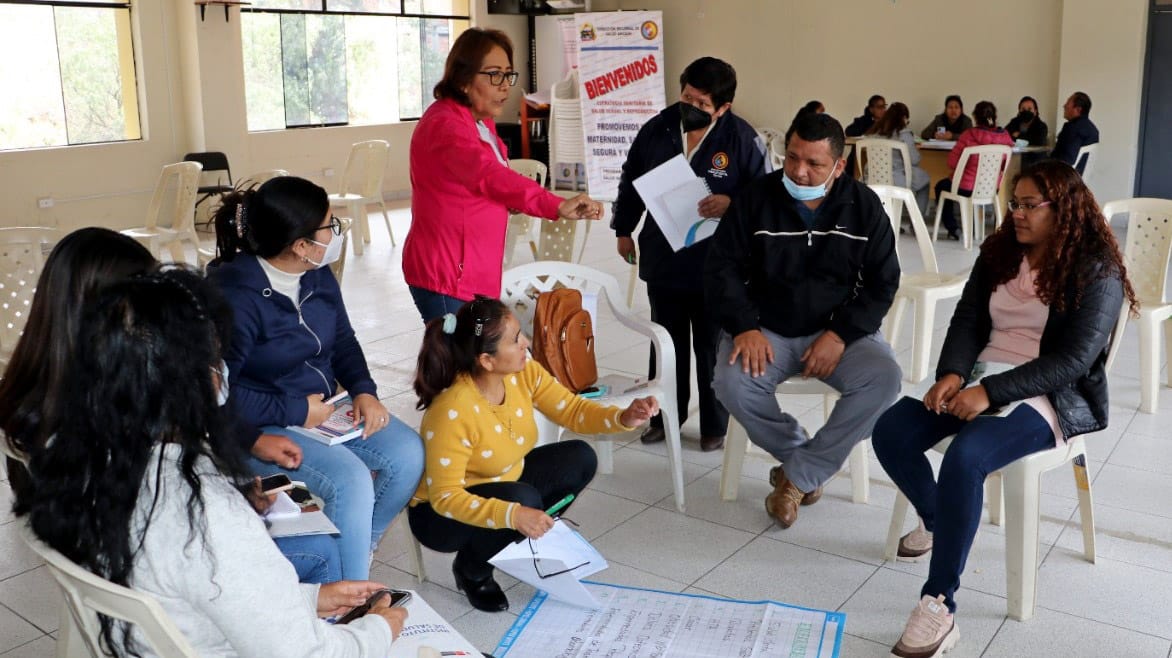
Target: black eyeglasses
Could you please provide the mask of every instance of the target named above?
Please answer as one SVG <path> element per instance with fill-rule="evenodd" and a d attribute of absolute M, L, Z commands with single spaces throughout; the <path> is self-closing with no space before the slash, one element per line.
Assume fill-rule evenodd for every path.
<path fill-rule="evenodd" d="M 330 222 L 326 225 L 320 226 L 312 232 L 315 233 L 322 230 L 329 229 L 336 236 L 340 236 L 342 232 L 342 221 L 334 215 L 330 215 Z"/>
<path fill-rule="evenodd" d="M 515 86 L 519 77 L 519 72 L 513 71 L 509 72 L 501 71 L 478 71 L 479 74 L 488 76 L 491 85 L 496 86 L 501 86 L 507 80 L 510 87 Z"/>
<path fill-rule="evenodd" d="M 537 555 L 531 539 L 527 539 L 530 549 L 533 561 L 535 573 L 542 579 L 552 578 L 572 571 L 590 564 L 589 560 L 575 566 L 566 568 L 550 573 L 542 573 L 540 565 L 541 559 Z M 575 522 L 567 518 L 559 516 L 555 516 L 555 518 L 563 520 L 577 527 Z"/>

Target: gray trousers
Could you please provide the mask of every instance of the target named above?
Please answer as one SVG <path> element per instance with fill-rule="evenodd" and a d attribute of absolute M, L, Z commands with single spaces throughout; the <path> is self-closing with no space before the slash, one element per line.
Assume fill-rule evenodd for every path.
<path fill-rule="evenodd" d="M 870 436 L 876 420 L 894 401 L 900 391 L 902 374 L 889 344 L 877 333 L 858 339 L 848 346 L 834 372 L 822 381 L 839 391 L 841 396 L 823 427 L 811 438 L 792 415 L 781 410 L 776 397 L 776 387 L 788 378 L 799 375 L 803 366 L 800 357 L 819 334 L 789 339 L 762 328 L 774 351 L 774 362 L 767 365 L 763 375 L 755 378 L 743 372 L 740 356 L 733 366 L 728 363 L 733 347 L 732 337 L 722 331 L 713 381 L 716 396 L 746 430 L 750 440 L 783 463 L 786 475 L 802 492 L 810 492 L 830 479 L 842 466 L 855 444 Z"/>

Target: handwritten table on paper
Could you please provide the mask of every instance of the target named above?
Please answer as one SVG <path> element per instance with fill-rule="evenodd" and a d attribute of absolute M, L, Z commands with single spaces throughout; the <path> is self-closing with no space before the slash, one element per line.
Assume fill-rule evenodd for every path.
<path fill-rule="evenodd" d="M 845 620 L 844 614 L 796 607 L 769 601 L 749 602 L 618 586 L 582 581 L 603 606 L 598 610 L 585 610 L 551 600 L 539 591 L 493 653 L 500 658 L 592 658 L 601 656 L 696 658 L 733 656 L 747 658 L 785 657 L 832 658 L 838 656 Z"/>

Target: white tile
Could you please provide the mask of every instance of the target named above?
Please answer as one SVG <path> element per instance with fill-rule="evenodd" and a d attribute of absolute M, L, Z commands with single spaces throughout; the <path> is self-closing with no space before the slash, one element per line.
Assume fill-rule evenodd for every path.
<path fill-rule="evenodd" d="M 1102 466 L 1100 474 L 1094 479 L 1093 492 L 1096 501 L 1105 505 L 1117 507 L 1159 516 L 1172 517 L 1172 509 L 1169 505 L 1169 492 L 1172 492 L 1172 475 L 1157 473 L 1109 464 Z"/>
<path fill-rule="evenodd" d="M 1172 475 L 1172 441 L 1166 433 L 1164 437 L 1153 437 L 1130 433 L 1120 439 L 1107 461 L 1108 464 L 1168 475 Z"/>
<path fill-rule="evenodd" d="M 1172 649 L 1172 642 L 1166 639 L 1120 628 L 1113 624 L 1105 624 L 1045 609 L 1039 609 L 1035 617 L 1027 622 L 1006 621 L 983 654 L 984 658 L 1016 658 L 1022 656 L 1139 656 L 1163 657 Z"/>
<path fill-rule="evenodd" d="M 609 531 L 647 508 L 646 504 L 615 496 L 591 489 L 586 489 L 565 514 L 566 518 L 573 520 L 578 525 L 574 528 L 584 537 L 591 540 Z"/>
<path fill-rule="evenodd" d="M 1038 602 L 1040 606 L 1108 624 L 1172 640 L 1172 626 L 1169 622 L 1168 598 L 1172 588 L 1172 574 L 1100 557 L 1095 564 L 1086 563 L 1080 552 L 1055 551 L 1048 557 L 1039 573 L 1038 588 Z"/>
<path fill-rule="evenodd" d="M 865 580 L 875 571 L 876 567 L 859 562 L 765 538 L 757 538 L 694 583 L 698 587 L 731 598 L 754 600 L 768 599 L 790 604 L 829 610 L 837 610 Z"/>
<path fill-rule="evenodd" d="M 682 515 L 672 511 L 650 508 L 594 541 L 596 548 L 608 559 L 677 581 L 691 583 L 715 567 L 752 539 L 752 534 Z"/>
<path fill-rule="evenodd" d="M 45 635 L 2 654 L 3 658 L 47 658 L 56 654 L 56 642 L 53 637 Z"/>
<path fill-rule="evenodd" d="M 0 653 L 19 647 L 44 635 L 43 631 L 37 628 L 14 612 L 6 607 L 0 606 Z"/>
<path fill-rule="evenodd" d="M 1172 526 L 1167 517 L 1146 514 L 1099 504 L 1095 507 L 1096 553 L 1100 557 L 1172 573 Z M 1077 554 L 1083 550 L 1083 536 L 1080 526 L 1073 524 L 1063 531 L 1057 542 L 1062 549 Z"/>
<path fill-rule="evenodd" d="M 0 561 L 0 581 L 35 568 L 42 563 L 38 556 L 28 547 L 20 536 L 19 531 L 20 523 L 15 522 L 0 525 L 0 556 L 4 557 Z"/>
<path fill-rule="evenodd" d="M 687 501 L 688 516 L 758 534 L 774 524 L 764 509 L 763 499 L 773 490 L 767 482 L 751 478 L 741 477 L 737 501 L 724 501 L 719 496 L 720 471 L 716 470 L 684 487 Z M 674 501 L 671 497 L 660 501 L 656 506 L 666 510 L 675 510 Z"/>
<path fill-rule="evenodd" d="M 632 500 L 649 504 L 653 504 L 673 493 L 671 467 L 666 457 L 660 457 L 641 451 L 623 447 L 614 449 L 614 472 L 610 474 L 597 474 L 590 484 L 591 488 Z M 685 485 L 704 475 L 709 469 L 683 461 L 682 467 Z"/>
<path fill-rule="evenodd" d="M 891 646 L 895 643 L 885 644 L 844 633 L 839 656 L 855 658 L 889 658 Z M 848 618 L 848 628 L 850 623 Z"/>
<path fill-rule="evenodd" d="M 523 599 L 519 596 L 510 596 L 510 611 L 490 613 L 474 609 L 470 610 L 457 618 L 449 620 L 453 627 L 472 644 L 472 646 L 485 653 L 491 653 L 495 648 L 508 630 L 517 619 L 516 613 L 523 610 L 528 601 Z"/>
<path fill-rule="evenodd" d="M 878 565 L 883 563 L 884 542 L 892 511 L 883 507 L 852 503 L 850 499 L 824 495 L 816 505 L 800 507 L 798 521 L 786 530 L 772 523 L 763 536 L 780 541 L 869 564 Z M 848 484 L 850 480 L 841 479 Z"/>
<path fill-rule="evenodd" d="M 46 566 L 42 566 L 0 582 L 0 603 L 17 612 L 25 619 L 46 633 L 57 631 L 63 597 L 60 590 Z"/>

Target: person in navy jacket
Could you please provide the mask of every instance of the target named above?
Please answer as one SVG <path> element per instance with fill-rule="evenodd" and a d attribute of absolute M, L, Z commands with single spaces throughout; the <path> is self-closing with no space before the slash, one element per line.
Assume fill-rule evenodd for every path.
<path fill-rule="evenodd" d="M 368 576 L 371 554 L 388 525 L 405 506 L 421 477 L 423 453 L 418 433 L 391 415 L 378 399 L 376 386 L 348 317 L 337 280 L 327 265 L 341 254 L 340 222 L 330 214 L 327 193 L 314 183 L 297 177 L 278 177 L 253 190 L 240 191 L 226 197 L 215 217 L 218 257 L 209 270 L 209 278 L 219 286 L 234 310 L 233 341 L 224 359 L 229 371 L 228 405 L 248 425 L 246 450 L 260 435 L 282 437 L 293 443 L 296 459 L 272 465 L 253 458 L 254 470 L 268 475 L 279 467 L 293 479 L 304 481 L 326 504 L 325 513 L 340 530 L 339 546 L 344 580 L 365 580 Z M 356 421 L 365 423 L 363 435 L 331 447 L 287 430 L 288 426 L 314 427 L 328 419 L 333 407 L 324 402 L 341 386 L 353 398 Z"/>
<path fill-rule="evenodd" d="M 680 76 L 681 98 L 642 126 L 627 155 L 613 209 L 612 227 L 616 232 L 618 253 L 627 262 L 639 265 L 640 278 L 646 281 L 652 321 L 664 326 L 671 336 L 676 352 L 677 400 L 682 422 L 689 406 L 690 341 L 695 348 L 700 406 L 701 447 L 705 452 L 722 448 L 729 415 L 710 388 L 719 329 L 715 312 L 706 304 L 703 292 L 703 268 L 711 240 L 702 240 L 674 252 L 650 213 L 639 234 L 639 259 L 631 236 L 647 208 L 632 184 L 634 180 L 682 153 L 697 176 L 704 179 L 710 192 L 698 205 L 699 217 L 720 220 L 734 195 L 751 181 L 767 172 L 764 142 L 750 125 L 730 111 L 737 84 L 734 67 L 718 59 L 705 56 L 691 63 Z M 665 439 L 662 416 L 655 416 L 642 436 L 644 444 Z M 656 375 L 656 354 L 650 354 L 650 378 Z"/>
<path fill-rule="evenodd" d="M 1066 122 L 1059 132 L 1051 157 L 1062 161 L 1075 167 L 1080 174 L 1084 173 L 1088 158 L 1083 158 L 1083 162 L 1076 162 L 1079 150 L 1084 146 L 1099 143 L 1099 132 L 1096 125 L 1089 119 L 1092 102 L 1085 92 L 1074 92 L 1063 105 L 1063 115 Z"/>

